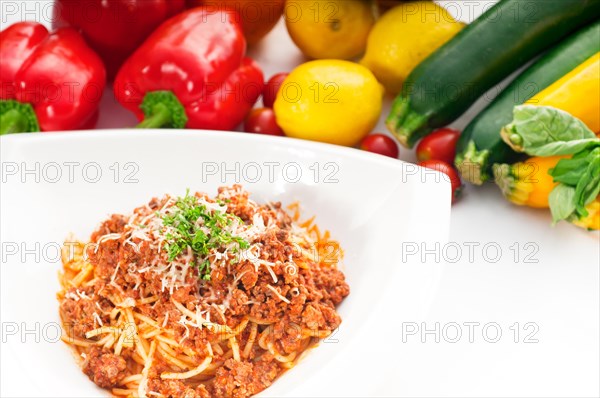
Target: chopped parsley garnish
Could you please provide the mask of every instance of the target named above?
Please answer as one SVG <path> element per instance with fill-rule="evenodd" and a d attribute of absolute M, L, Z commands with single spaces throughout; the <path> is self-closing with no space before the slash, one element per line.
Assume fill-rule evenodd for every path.
<path fill-rule="evenodd" d="M 248 249 L 250 243 L 239 237 L 233 236 L 225 228 L 230 225 L 234 217 L 218 210 L 210 210 L 203 204 L 199 203 L 197 197 L 190 195 L 188 190 L 185 197 L 177 199 L 176 203 L 169 213 L 162 216 L 163 226 L 170 227 L 165 235 L 166 241 L 164 248 L 168 254 L 168 261 L 172 262 L 190 248 L 196 257 L 192 265 L 198 268 L 200 278 L 204 280 L 210 280 L 211 266 L 207 257 L 210 251 L 236 242 L 238 247 L 233 250 Z"/>

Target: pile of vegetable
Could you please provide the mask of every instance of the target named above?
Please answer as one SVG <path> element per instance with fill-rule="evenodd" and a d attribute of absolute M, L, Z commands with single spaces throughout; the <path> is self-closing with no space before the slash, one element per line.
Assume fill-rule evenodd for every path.
<path fill-rule="evenodd" d="M 506 198 L 515 204 L 538 208 L 550 208 L 554 222 L 565 220 L 588 229 L 600 229 L 600 156 L 598 132 L 600 127 L 600 3 L 586 0 L 552 1 L 533 0 L 525 4 L 534 12 L 535 18 L 515 18 L 511 11 L 526 6 L 521 0 L 502 0 L 419 64 L 407 77 L 387 119 L 388 128 L 404 146 L 411 147 L 418 142 L 417 153 L 419 157 L 435 157 L 455 164 L 463 179 L 478 186 L 491 179 L 498 185 Z M 436 131 L 457 119 L 490 89 L 531 60 L 535 61 L 512 81 L 464 130 L 454 141 Z M 455 154 L 453 159 L 447 158 L 451 149 Z"/>
<path fill-rule="evenodd" d="M 25 22 L 15 24 L 0 33 L 0 65 L 3 69 L 0 114 L 3 134 L 25 132 L 90 129 L 95 127 L 102 97 L 108 82 L 117 102 L 138 116 L 140 128 L 177 128 L 233 130 L 242 125 L 246 132 L 308 139 L 342 145 L 359 146 L 366 150 L 397 158 L 398 146 L 388 135 L 377 134 L 367 137 L 381 117 L 384 88 L 379 82 L 392 64 L 405 62 L 400 73 L 391 73 L 386 84 L 397 87 L 412 67 L 461 28 L 441 7 L 429 2 L 406 3 L 401 1 L 344 0 L 304 2 L 279 0 L 258 3 L 246 0 L 181 0 L 169 1 L 113 0 L 55 0 L 54 5 L 53 32 L 49 33 L 41 24 Z M 315 59 L 298 66 L 294 71 L 277 74 L 266 83 L 260 66 L 246 55 L 247 47 L 257 44 L 283 16 L 290 36 L 307 58 Z M 400 43 L 394 35 L 416 34 L 424 36 L 422 42 Z M 421 21 L 414 15 L 426 4 L 431 8 L 427 21 Z M 400 44 L 405 49 L 408 59 L 389 50 Z M 444 14 L 444 29 L 435 29 L 437 16 Z M 263 107 L 252 109 L 262 96 Z M 44 88 L 52 84 L 52 96 Z M 401 22 L 405 15 L 410 15 L 410 21 Z M 364 54 L 362 63 L 355 62 Z"/>
<path fill-rule="evenodd" d="M 586 124 L 565 111 L 548 106 L 522 105 L 514 108 L 514 120 L 500 131 L 502 138 L 514 151 L 536 157 L 529 160 L 533 166 L 545 162 L 553 167 L 545 167 L 541 174 L 544 179 L 548 174 L 555 185 L 548 195 L 548 202 L 554 221 L 567 220 L 590 229 L 600 229 L 598 206 L 600 200 L 600 140 Z M 494 170 L 496 181 L 501 188 L 506 186 L 505 179 L 515 178 L 508 165 L 494 164 Z M 548 190 L 547 183 L 541 182 L 536 183 L 540 187 L 534 187 L 528 196 L 536 195 L 541 190 Z M 512 195 L 512 188 L 503 188 L 506 195 Z M 600 61 L 596 54 L 596 62 Z"/>
<path fill-rule="evenodd" d="M 0 134 L 42 131 L 94 129 L 106 84 L 111 84 L 116 101 L 139 117 L 139 128 L 241 129 L 249 133 L 292 137 L 354 147 L 398 159 L 399 143 L 408 148 L 415 146 L 419 165 L 446 173 L 452 184 L 451 198 L 455 202 L 462 190 L 461 179 L 478 186 L 493 180 L 507 199 L 518 205 L 550 209 L 555 223 L 563 219 L 588 229 L 600 229 L 600 150 L 598 140 L 600 125 L 600 2 L 591 0 L 501 0 L 468 26 L 458 21 L 445 9 L 432 1 L 369 0 L 277 0 L 261 2 L 246 0 L 113 0 L 55 0 L 53 32 L 34 22 L 17 23 L 0 32 L 0 66 L 2 70 L 0 96 Z M 307 60 L 293 70 L 275 74 L 267 82 L 259 65 L 246 55 L 247 48 L 260 42 L 283 16 L 288 34 Z M 448 127 L 482 96 L 520 68 L 525 68 L 461 132 Z M 389 134 L 372 132 L 380 119 L 385 95 L 396 96 L 386 120 Z M 88 10 L 95 9 L 97 18 L 89 18 Z"/>
<path fill-rule="evenodd" d="M 23 22 L 14 24 L 0 33 L 0 66 L 3 72 L 0 99 L 1 134 L 40 131 L 75 130 L 95 127 L 100 103 L 108 77 L 117 101 L 137 115 L 143 128 L 186 128 L 232 130 L 243 121 L 263 92 L 264 78 L 261 69 L 254 61 L 246 56 L 247 43 L 239 14 L 232 8 L 195 7 L 184 11 L 184 1 L 142 1 L 60 0 L 55 2 L 56 28 L 51 34 L 39 23 Z M 89 18 L 89 9 L 99 12 L 98 18 Z"/>

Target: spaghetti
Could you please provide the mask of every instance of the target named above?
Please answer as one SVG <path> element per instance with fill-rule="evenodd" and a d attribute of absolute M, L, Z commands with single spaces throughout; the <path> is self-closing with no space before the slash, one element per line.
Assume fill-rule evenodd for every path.
<path fill-rule="evenodd" d="M 165 197 L 138 208 L 129 216 L 113 215 L 94 232 L 88 244 L 65 245 L 63 252 L 63 271 L 60 276 L 62 289 L 58 294 L 60 313 L 64 327 L 63 340 L 76 350 L 83 372 L 98 386 L 109 389 L 114 396 L 150 397 L 208 397 L 217 396 L 248 397 L 265 389 L 280 375 L 295 364 L 304 352 L 321 338 L 327 337 L 342 322 L 335 308 L 350 291 L 337 265 L 342 255 L 338 244 L 319 231 L 313 219 L 300 223 L 298 204 L 290 206 L 292 216 L 277 203 L 259 205 L 239 186 L 220 188 L 216 199 L 199 193 L 181 198 Z"/>

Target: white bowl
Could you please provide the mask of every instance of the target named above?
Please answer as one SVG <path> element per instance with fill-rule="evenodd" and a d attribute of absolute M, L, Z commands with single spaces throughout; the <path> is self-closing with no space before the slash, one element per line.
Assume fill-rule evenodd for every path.
<path fill-rule="evenodd" d="M 343 322 L 337 333 L 324 341 L 261 395 L 278 397 L 398 395 L 403 391 L 396 374 L 399 364 L 410 364 L 411 356 L 405 353 L 399 336 L 403 318 L 413 320 L 425 316 L 443 268 L 434 256 L 422 256 L 424 248 L 443 243 L 448 239 L 450 213 L 449 182 L 439 174 L 399 161 L 352 149 L 291 139 L 225 132 L 110 130 L 106 131 L 12 135 L 1 138 L 2 180 L 0 220 L 2 244 L 1 289 L 2 355 L 2 396 L 88 397 L 107 395 L 81 373 L 66 345 L 57 339 L 58 307 L 55 295 L 58 290 L 57 272 L 61 266 L 56 249 L 71 232 L 81 239 L 87 239 L 99 222 L 112 213 L 127 212 L 164 193 L 183 194 L 187 188 L 215 194 L 218 186 L 241 183 L 257 201 L 301 202 L 304 216 L 316 215 L 318 224 L 339 240 L 345 252 L 343 268 L 352 291 L 339 309 Z"/>

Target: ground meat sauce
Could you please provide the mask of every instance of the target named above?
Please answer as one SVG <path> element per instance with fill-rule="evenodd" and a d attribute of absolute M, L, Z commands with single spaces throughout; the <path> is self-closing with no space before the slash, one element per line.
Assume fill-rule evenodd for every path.
<path fill-rule="evenodd" d="M 60 279 L 64 289 L 59 293 L 60 311 L 66 333 L 63 339 L 75 347 L 81 358 L 83 371 L 93 382 L 119 396 L 212 397 L 249 397 L 269 387 L 280 374 L 294 365 L 301 353 L 337 328 L 342 321 L 335 309 L 349 293 L 349 288 L 337 264 L 341 256 L 323 258 L 321 251 L 331 241 L 310 222 L 301 223 L 278 204 L 257 205 L 240 186 L 221 188 L 215 199 L 199 193 L 181 199 L 165 197 L 138 208 L 130 216 L 114 215 L 101 224 L 92 235 L 89 244 L 71 247 L 69 257 L 63 252 L 64 273 Z M 191 221 L 189 227 L 178 219 Z"/>
<path fill-rule="evenodd" d="M 111 352 L 98 347 L 93 347 L 89 352 L 83 365 L 83 370 L 86 375 L 99 386 L 105 388 L 113 387 L 125 376 L 125 372 L 127 368 L 126 360 L 123 357 L 115 355 Z"/>

